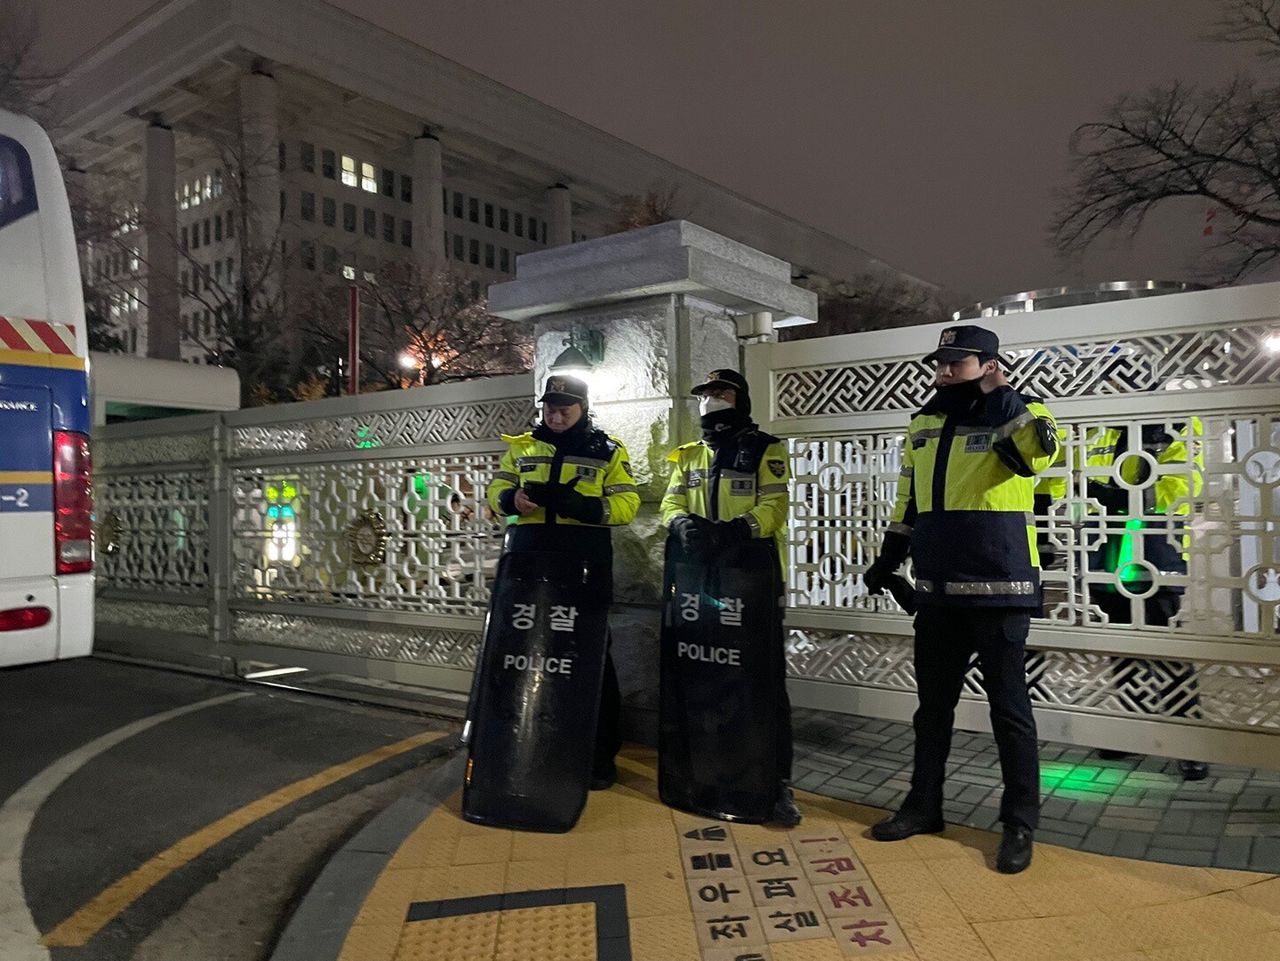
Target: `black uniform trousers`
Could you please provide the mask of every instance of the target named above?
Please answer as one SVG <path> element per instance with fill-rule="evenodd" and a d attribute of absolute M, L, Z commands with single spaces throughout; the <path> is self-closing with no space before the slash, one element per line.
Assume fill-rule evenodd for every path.
<path fill-rule="evenodd" d="M 927 605 L 920 608 L 915 618 L 914 663 L 920 704 L 914 716 L 915 762 L 910 791 L 902 811 L 941 818 L 946 764 L 951 745 L 956 708 L 971 660 L 976 655 L 990 707 L 990 715 L 1004 782 L 999 819 L 1006 824 L 1036 829 L 1040 806 L 1037 732 L 1028 691 L 1025 664 L 1025 646 L 1030 624 L 1031 609 L 1003 607 L 959 607 Z"/>

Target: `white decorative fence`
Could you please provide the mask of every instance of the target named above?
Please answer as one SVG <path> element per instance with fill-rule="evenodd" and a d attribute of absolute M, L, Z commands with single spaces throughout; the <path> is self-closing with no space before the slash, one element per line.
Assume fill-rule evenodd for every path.
<path fill-rule="evenodd" d="M 1280 761 L 1280 284 L 1245 287 L 980 320 L 1000 333 L 1016 386 L 1047 401 L 1065 430 L 1069 457 L 1049 472 L 1056 495 L 1037 523 L 1056 560 L 1045 573 L 1045 616 L 1034 622 L 1029 672 L 1045 737 L 1195 758 Z M 892 508 L 906 423 L 928 394 L 932 373 L 920 358 L 936 344 L 940 326 L 748 347 L 748 377 L 770 389 L 767 429 L 792 439 L 795 478 L 788 658 L 798 704 L 906 719 L 915 706 L 909 620 L 887 596 L 869 597 L 860 585 Z M 1159 574 L 1144 565 L 1141 534 L 1129 562 L 1151 575 L 1152 587 L 1182 590 L 1169 625 L 1147 624 L 1147 604 L 1113 572 L 1089 569 L 1103 542 L 1138 525 L 1186 551 L 1188 574 Z M 1124 429 L 1134 438 L 1153 426 L 1174 437 L 1187 436 L 1192 454 L 1180 463 L 1158 464 L 1149 456 L 1141 485 L 1120 481 L 1121 466 L 1087 466 L 1089 444 L 1103 429 Z M 1128 510 L 1110 514 L 1089 492 L 1090 481 L 1115 483 L 1127 493 Z M 1190 492 L 1181 513 L 1155 513 L 1150 490 L 1161 483 Z M 984 724 L 976 671 L 968 679 L 960 720 L 971 727 Z M 1098 590 L 1118 591 L 1124 624 L 1097 606 Z"/>
<path fill-rule="evenodd" d="M 500 433 L 524 430 L 533 416 L 531 378 L 517 377 L 106 428 L 95 441 L 100 547 L 99 646 L 169 661 L 215 658 L 261 659 L 458 691 L 468 689 L 502 528 L 487 514 L 482 495 L 501 455 Z"/>

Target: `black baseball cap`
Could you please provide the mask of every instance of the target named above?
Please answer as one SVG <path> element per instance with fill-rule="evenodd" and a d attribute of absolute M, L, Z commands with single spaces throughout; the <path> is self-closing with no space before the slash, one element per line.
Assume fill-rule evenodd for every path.
<path fill-rule="evenodd" d="M 999 356 L 999 338 L 994 332 L 975 325 L 962 325 L 943 329 L 940 335 L 937 349 L 922 359 L 926 362 L 951 362 L 960 361 L 970 356 L 995 358 Z"/>
<path fill-rule="evenodd" d="M 539 403 L 550 403 L 562 405 L 581 404 L 585 409 L 588 404 L 588 388 L 586 383 L 579 378 L 560 374 L 553 374 L 547 379 L 543 395 L 539 399 Z"/>

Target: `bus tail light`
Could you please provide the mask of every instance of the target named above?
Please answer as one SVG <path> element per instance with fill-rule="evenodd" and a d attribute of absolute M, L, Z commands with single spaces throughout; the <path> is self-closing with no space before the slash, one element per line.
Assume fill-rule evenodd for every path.
<path fill-rule="evenodd" d="M 88 436 L 80 433 L 58 430 L 54 435 L 54 493 L 56 570 L 59 575 L 92 571 L 94 559 L 92 509 L 91 464 Z"/>
<path fill-rule="evenodd" d="M 52 612 L 50 608 L 42 606 L 30 607 L 0 610 L 0 632 L 35 629 L 46 625 L 52 620 Z"/>

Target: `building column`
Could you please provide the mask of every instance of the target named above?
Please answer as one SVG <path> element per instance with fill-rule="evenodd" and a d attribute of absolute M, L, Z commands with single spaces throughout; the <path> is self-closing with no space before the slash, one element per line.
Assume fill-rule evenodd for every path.
<path fill-rule="evenodd" d="M 180 295 L 178 277 L 177 207 L 175 197 L 175 143 L 173 130 L 157 119 L 152 121 L 145 132 L 144 151 L 144 198 L 145 220 L 144 255 L 146 259 L 147 357 L 180 360 Z"/>
<path fill-rule="evenodd" d="M 546 197 L 547 201 L 548 247 L 564 246 L 571 244 L 573 240 L 572 200 L 569 188 L 563 184 L 557 183 L 547 189 Z"/>
<path fill-rule="evenodd" d="M 279 167 L 279 141 L 278 94 L 275 78 L 259 69 L 241 78 L 239 85 L 243 155 L 236 158 L 246 185 L 248 208 L 245 212 L 250 230 L 249 240 L 255 256 L 263 257 L 266 244 L 279 244 L 281 223 L 280 204 L 281 177 Z"/>
<path fill-rule="evenodd" d="M 431 272 L 440 266 L 445 255 L 444 244 L 444 211 L 442 203 L 443 175 L 441 142 L 431 133 L 425 132 L 414 139 L 412 160 L 414 188 L 412 205 L 414 261 L 423 272 Z"/>

